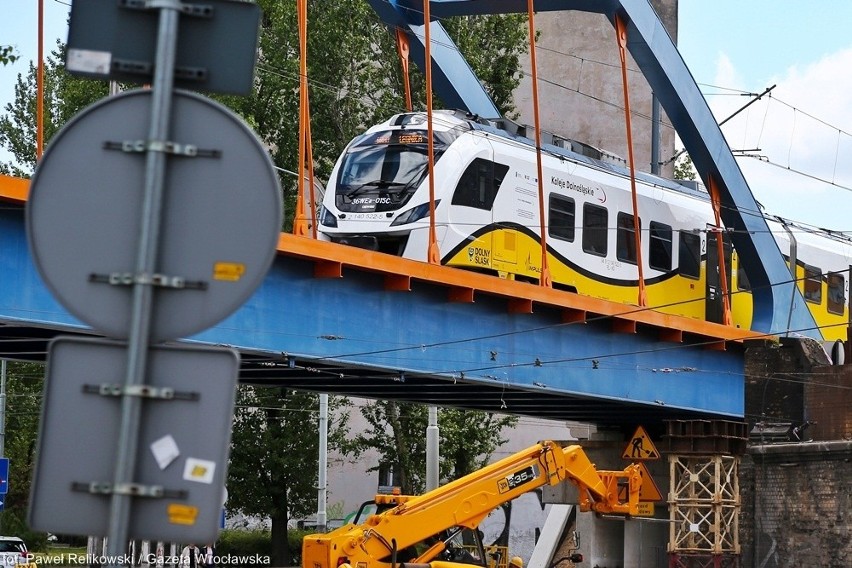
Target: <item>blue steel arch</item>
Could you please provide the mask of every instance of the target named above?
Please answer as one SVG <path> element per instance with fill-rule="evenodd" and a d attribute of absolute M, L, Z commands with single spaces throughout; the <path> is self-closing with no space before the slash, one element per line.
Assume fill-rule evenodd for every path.
<path fill-rule="evenodd" d="M 731 232 L 731 239 L 751 281 L 754 305 L 753 330 L 772 334 L 784 334 L 790 331 L 820 340 L 821 334 L 789 272 L 785 259 L 762 216 L 754 214 L 760 209 L 719 127 L 697 85 L 669 35 L 648 0 L 535 0 L 534 7 L 537 12 L 573 10 L 602 14 L 614 24 L 617 15 L 627 24 L 629 50 L 667 114 L 705 183 L 712 178 L 719 190 L 724 224 Z M 446 104 L 486 117 L 497 117 L 497 108 L 438 21 L 430 29 L 435 47 L 432 51 L 434 89 Z M 408 32 L 412 56 L 420 67 L 424 67 L 422 0 L 367 0 L 388 26 Z M 433 19 L 455 16 L 507 13 L 527 13 L 527 0 L 431 0 L 430 11 Z"/>

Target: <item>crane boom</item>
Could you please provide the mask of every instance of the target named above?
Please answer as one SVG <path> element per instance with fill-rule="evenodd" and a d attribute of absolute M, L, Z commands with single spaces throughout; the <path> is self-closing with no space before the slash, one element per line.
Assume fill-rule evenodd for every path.
<path fill-rule="evenodd" d="M 638 466 L 632 464 L 620 471 L 598 471 L 580 445 L 563 446 L 553 441 L 543 441 L 420 496 L 399 499 L 397 507 L 369 517 L 360 525 L 347 525 L 329 533 L 306 536 L 303 542 L 303 568 L 336 568 L 345 563 L 358 568 L 374 568 L 387 565 L 389 557 L 398 551 L 421 543 L 432 537 L 455 527 L 476 529 L 493 509 L 525 493 L 546 485 L 555 485 L 567 481 L 579 488 L 579 510 L 628 516 L 637 514 L 641 479 Z M 416 562 L 423 564 L 445 548 L 440 546 L 432 552 L 420 553 Z M 620 495 L 627 496 L 622 502 Z"/>

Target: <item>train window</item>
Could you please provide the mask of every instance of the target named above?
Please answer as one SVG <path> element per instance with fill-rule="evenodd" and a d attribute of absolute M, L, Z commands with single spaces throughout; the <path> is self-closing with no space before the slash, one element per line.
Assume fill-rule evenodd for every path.
<path fill-rule="evenodd" d="M 491 210 L 498 190 L 509 168 L 504 165 L 495 163 L 484 159 L 476 158 L 467 168 L 461 177 L 453 195 L 452 204 L 472 207 L 485 210 Z"/>
<path fill-rule="evenodd" d="M 672 227 L 662 223 L 651 221 L 650 226 L 649 261 L 649 267 L 662 271 L 669 271 L 672 267 L 672 239 L 673 241 Z"/>
<path fill-rule="evenodd" d="M 549 199 L 549 223 L 548 232 L 549 236 L 562 240 L 573 242 L 575 237 L 575 203 L 573 199 L 551 193 Z"/>
<path fill-rule="evenodd" d="M 828 287 L 827 310 L 831 313 L 843 315 L 846 303 L 845 290 L 845 279 L 843 275 L 838 273 L 830 273 L 827 279 Z"/>
<path fill-rule="evenodd" d="M 839 273 L 830 273 L 827 277 L 827 290 L 828 294 L 827 301 L 827 307 L 829 312 L 837 314 L 843 314 L 846 302 L 845 291 L 845 277 Z"/>
<path fill-rule="evenodd" d="M 600 256 L 606 256 L 607 252 L 607 238 L 608 212 L 606 208 L 591 204 L 585 203 L 583 213 L 583 241 L 582 246 L 584 251 L 588 253 Z"/>
<path fill-rule="evenodd" d="M 808 265 L 804 265 L 804 271 L 805 275 L 804 280 L 804 297 L 806 301 L 813 303 L 821 303 L 822 299 L 822 274 L 821 269 Z"/>
<path fill-rule="evenodd" d="M 737 268 L 737 286 L 738 290 L 747 291 L 751 291 L 751 286 L 741 260 L 739 260 Z"/>
<path fill-rule="evenodd" d="M 700 278 L 700 270 L 701 238 L 699 234 L 688 232 L 680 231 L 679 250 L 679 259 L 678 261 L 679 273 L 683 276 L 696 279 Z"/>
<path fill-rule="evenodd" d="M 617 216 L 617 229 L 616 256 L 618 260 L 632 264 L 637 264 L 637 256 L 634 219 L 632 214 L 620 212 Z M 641 218 L 639 221 L 639 229 L 641 232 Z"/>

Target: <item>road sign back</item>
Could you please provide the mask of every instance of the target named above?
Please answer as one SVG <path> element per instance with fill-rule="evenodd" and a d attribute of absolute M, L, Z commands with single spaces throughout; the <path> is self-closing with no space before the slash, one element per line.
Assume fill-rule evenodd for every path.
<path fill-rule="evenodd" d="M 660 454 L 648 434 L 642 426 L 639 426 L 626 446 L 621 458 L 633 461 L 644 460 L 655 460 L 660 459 Z"/>
<path fill-rule="evenodd" d="M 76 317 L 113 338 L 125 339 L 129 334 L 135 283 L 151 281 L 154 298 L 150 341 L 155 342 L 191 335 L 216 324 L 239 308 L 261 284 L 274 257 L 281 224 L 281 199 L 277 174 L 263 144 L 238 116 L 221 105 L 191 92 L 175 91 L 173 98 L 172 151 L 186 154 L 173 156 L 166 168 L 169 190 L 164 192 L 156 275 L 135 275 L 135 260 L 140 237 L 146 166 L 145 149 L 152 98 L 150 90 L 137 90 L 104 99 L 82 111 L 56 136 L 34 175 L 27 211 L 29 240 L 35 264 L 53 295 Z"/>
<path fill-rule="evenodd" d="M 134 485 L 113 489 L 118 434 L 121 420 L 121 388 L 116 378 L 125 365 L 126 349 L 122 342 L 88 338 L 59 337 L 51 342 L 38 453 L 31 497 L 29 522 L 31 527 L 60 534 L 107 535 L 111 493 L 118 491 L 136 491 L 128 528 L 131 538 L 183 542 L 211 542 L 217 538 L 239 364 L 238 354 L 232 349 L 187 344 L 151 347 L 147 385 L 137 392 L 145 398 L 141 413 Z M 93 450 L 82 456 L 79 450 L 81 442 Z"/>

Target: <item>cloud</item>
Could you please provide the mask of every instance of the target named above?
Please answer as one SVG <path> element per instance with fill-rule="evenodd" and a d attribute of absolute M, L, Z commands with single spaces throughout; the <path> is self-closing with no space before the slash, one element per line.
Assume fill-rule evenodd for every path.
<path fill-rule="evenodd" d="M 767 86 L 777 85 L 770 95 L 752 105 L 723 126 L 723 132 L 732 149 L 764 157 L 767 162 L 745 157 L 737 159 L 755 196 L 769 211 L 795 220 L 838 230 L 852 230 L 852 137 L 852 76 L 846 71 L 852 67 L 852 47 L 827 55 L 809 64 L 789 67 L 781 76 L 773 77 Z M 743 80 L 729 58 L 721 53 L 717 62 L 716 85 L 742 89 Z M 709 96 L 708 100 L 715 116 L 721 121 L 750 100 L 739 96 Z"/>

